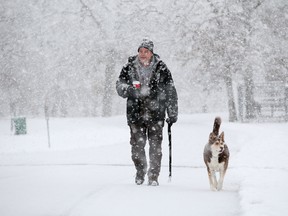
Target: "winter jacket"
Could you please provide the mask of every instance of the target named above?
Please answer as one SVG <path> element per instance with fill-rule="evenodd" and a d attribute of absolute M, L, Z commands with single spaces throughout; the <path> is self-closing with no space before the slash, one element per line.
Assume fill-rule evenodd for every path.
<path fill-rule="evenodd" d="M 118 95 L 124 98 L 127 98 L 127 120 L 128 124 L 132 124 L 151 123 L 158 123 L 164 125 L 165 113 L 167 112 L 169 118 L 174 119 L 174 122 L 177 121 L 178 111 L 178 99 L 177 94 L 172 77 L 171 73 L 164 62 L 160 58 L 157 54 L 154 54 L 155 63 L 153 67 L 149 85 L 148 85 L 150 90 L 148 95 L 141 95 L 141 92 L 137 97 L 137 94 L 131 94 L 131 90 L 133 91 L 138 91 L 133 88 L 132 81 L 139 81 L 139 76 L 136 68 L 137 68 L 136 62 L 137 56 L 132 56 L 128 58 L 128 62 L 123 67 L 116 83 L 116 88 Z"/>

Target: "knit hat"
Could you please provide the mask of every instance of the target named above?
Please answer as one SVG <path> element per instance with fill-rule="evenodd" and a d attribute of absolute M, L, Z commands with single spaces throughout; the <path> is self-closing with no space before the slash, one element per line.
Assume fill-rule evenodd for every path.
<path fill-rule="evenodd" d="M 143 40 L 138 48 L 138 53 L 140 48 L 145 48 L 149 50 L 153 53 L 153 51 L 154 45 L 152 41 L 148 39 L 143 39 Z"/>

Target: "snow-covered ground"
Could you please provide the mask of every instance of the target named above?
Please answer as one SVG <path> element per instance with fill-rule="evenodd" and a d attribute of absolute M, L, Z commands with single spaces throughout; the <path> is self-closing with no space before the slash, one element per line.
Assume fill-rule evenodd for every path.
<path fill-rule="evenodd" d="M 51 149 L 48 146 L 46 119 L 27 118 L 27 135 L 11 135 L 9 119 L 0 119 L 0 216 L 62 216 L 123 215 L 128 216 L 157 215 L 174 216 L 203 215 L 207 216 L 211 215 L 280 216 L 288 215 L 288 158 L 288 146 L 287 139 L 288 123 L 266 123 L 260 124 L 228 123 L 227 114 L 207 114 L 181 115 L 178 122 L 172 127 L 173 155 L 173 174 L 172 181 L 168 182 L 168 148 L 167 127 L 164 128 L 163 155 L 163 164 L 158 187 L 150 187 L 145 184 L 140 186 L 134 184 L 135 171 L 130 158 L 129 131 L 126 121 L 125 116 L 120 116 L 108 118 L 53 118 L 49 120 L 51 143 Z M 203 148 L 207 141 L 216 115 L 221 115 L 223 120 L 220 130 L 225 132 L 225 138 L 230 150 L 231 157 L 228 171 L 224 181 L 223 191 L 217 192 L 210 191 L 208 181 L 207 174 L 202 157 Z"/>

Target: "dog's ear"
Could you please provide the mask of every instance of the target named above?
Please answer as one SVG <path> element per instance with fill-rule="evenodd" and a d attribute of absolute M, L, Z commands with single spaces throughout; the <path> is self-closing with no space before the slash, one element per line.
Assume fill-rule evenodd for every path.
<path fill-rule="evenodd" d="M 224 132 L 222 132 L 219 137 L 221 141 L 222 140 L 224 143 Z"/>

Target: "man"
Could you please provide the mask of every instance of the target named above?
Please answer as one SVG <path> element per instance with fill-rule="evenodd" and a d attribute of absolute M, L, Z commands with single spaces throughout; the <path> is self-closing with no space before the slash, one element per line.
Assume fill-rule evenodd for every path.
<path fill-rule="evenodd" d="M 161 167 L 162 151 L 162 138 L 165 115 L 166 111 L 168 115 L 166 122 L 171 125 L 177 121 L 178 111 L 178 100 L 176 91 L 171 74 L 165 63 L 161 60 L 159 56 L 153 52 L 154 43 L 150 40 L 144 39 L 138 48 L 138 55 L 129 57 L 128 62 L 123 67 L 116 83 L 116 90 L 120 97 L 127 98 L 127 119 L 130 130 L 130 139 L 132 158 L 137 171 L 135 181 L 137 185 L 143 184 L 147 170 L 147 163 L 145 149 L 147 137 L 149 142 L 149 158 L 148 185 L 159 186 L 158 179 Z"/>

